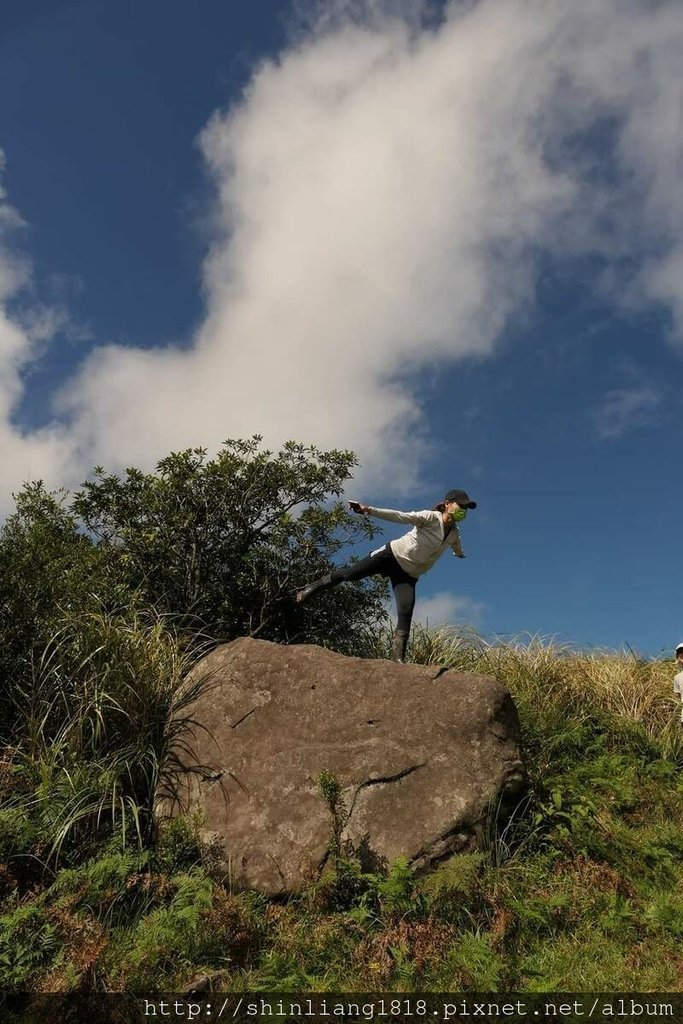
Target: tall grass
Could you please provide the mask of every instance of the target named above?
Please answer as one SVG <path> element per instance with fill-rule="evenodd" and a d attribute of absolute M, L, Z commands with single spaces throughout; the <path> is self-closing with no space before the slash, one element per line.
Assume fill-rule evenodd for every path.
<path fill-rule="evenodd" d="M 195 642 L 190 650 L 174 633 L 168 620 L 95 613 L 68 622 L 51 638 L 34 670 L 31 685 L 17 697 L 19 727 L 16 746 L 5 766 L 4 810 L 26 815 L 41 836 L 40 851 L 50 861 L 65 847 L 87 843 L 103 831 L 119 830 L 124 844 L 131 836 L 141 845 L 149 840 L 153 824 L 153 800 L 165 772 L 172 770 L 172 750 L 184 723 L 183 711 L 197 695 L 197 684 L 186 683 L 189 668 L 208 649 L 209 643 Z"/>
<path fill-rule="evenodd" d="M 629 722 L 645 738 L 657 742 L 666 755 L 678 762 L 683 755 L 683 732 L 677 720 L 679 707 L 671 692 L 672 664 L 664 660 L 646 659 L 629 650 L 622 652 L 599 650 L 582 651 L 541 635 L 523 635 L 510 638 L 486 637 L 471 628 L 433 627 L 418 624 L 413 627 L 407 658 L 408 662 L 494 676 L 509 689 L 522 716 L 536 720 L 540 714 L 552 715 L 575 728 L 584 723 L 610 720 L 628 730 Z M 365 657 L 390 658 L 392 629 L 386 627 L 368 635 L 361 653 Z"/>
<path fill-rule="evenodd" d="M 661 742 L 672 757 L 679 757 L 682 751 L 681 732 L 677 720 L 678 705 L 671 692 L 672 664 L 666 661 L 645 659 L 634 653 L 605 650 L 580 651 L 537 634 L 510 638 L 486 638 L 472 629 L 458 630 L 446 626 L 430 628 L 417 625 L 413 630 L 408 660 L 418 664 L 433 664 L 461 671 L 492 675 L 509 688 L 520 710 L 532 707 L 536 713 L 544 709 L 564 712 L 573 724 L 605 714 L 616 721 L 635 723 L 647 737 Z"/>

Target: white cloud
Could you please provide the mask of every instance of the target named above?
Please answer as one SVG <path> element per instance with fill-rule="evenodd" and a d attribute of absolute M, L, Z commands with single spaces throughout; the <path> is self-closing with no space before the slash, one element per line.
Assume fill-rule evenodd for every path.
<path fill-rule="evenodd" d="M 619 438 L 629 431 L 637 427 L 646 425 L 652 421 L 653 414 L 660 404 L 661 396 L 654 388 L 648 385 L 634 388 L 613 389 L 605 394 L 600 408 L 596 411 L 595 420 L 598 434 L 601 438 L 611 440 Z"/>
<path fill-rule="evenodd" d="M 323 4 L 336 16 L 257 69 L 240 104 L 211 118 L 199 142 L 217 190 L 214 243 L 203 268 L 207 315 L 190 348 L 139 351 L 111 345 L 97 348 L 60 398 L 70 428 L 13 440 L 22 457 L 2 470 L 2 480 L 13 484 L 30 448 L 51 458 L 66 482 L 76 481 L 97 461 L 113 469 L 132 463 L 148 465 L 173 448 L 194 444 L 216 446 L 226 437 L 262 432 L 271 446 L 288 437 L 359 452 L 366 486 L 410 490 L 428 437 L 425 419 L 411 388 L 411 372 L 424 365 L 490 354 L 506 321 L 533 301 L 536 259 L 540 252 L 599 253 L 620 283 L 619 293 L 667 304 L 681 334 L 683 321 L 679 284 L 683 199 L 678 183 L 683 135 L 680 129 L 683 9 L 678 2 L 639 0 L 483 0 L 451 4 L 441 25 L 418 28 L 423 4 L 404 2 L 402 19 L 386 3 Z M 613 147 L 589 150 L 581 141 L 598 124 L 613 127 Z M 27 346 L 8 335 L 7 348 Z M 634 245 L 644 258 L 632 267 Z"/>
<path fill-rule="evenodd" d="M 415 608 L 414 621 L 420 624 L 436 627 L 447 625 L 474 626 L 480 623 L 485 607 L 483 603 L 462 595 L 456 595 L 447 591 L 443 591 L 426 598 L 418 597 Z"/>
<path fill-rule="evenodd" d="M 5 190 L 0 183 L 0 451 L 2 455 L 0 463 L 0 512 L 6 511 L 11 505 L 11 488 L 17 488 L 27 478 L 46 478 L 58 483 L 61 473 L 69 472 L 66 460 L 69 447 L 65 442 L 64 429 L 57 426 L 27 435 L 13 427 L 11 418 L 21 398 L 23 390 L 22 374 L 29 368 L 42 346 L 49 341 L 58 325 L 59 313 L 36 302 L 24 315 L 10 312 L 12 306 L 31 285 L 32 277 L 31 262 L 22 250 L 19 236 L 25 225 L 19 213 L 8 201 Z M 4 153 L 0 149 L 0 176 L 4 170 Z"/>
<path fill-rule="evenodd" d="M 17 232 L 26 226 L 19 213 L 8 201 L 5 189 L 0 182 L 0 303 L 4 304 L 9 300 L 30 281 L 31 271 L 29 262 L 16 245 L 14 241 Z M 0 148 L 0 180 L 4 172 L 6 163 L 4 151 Z"/>

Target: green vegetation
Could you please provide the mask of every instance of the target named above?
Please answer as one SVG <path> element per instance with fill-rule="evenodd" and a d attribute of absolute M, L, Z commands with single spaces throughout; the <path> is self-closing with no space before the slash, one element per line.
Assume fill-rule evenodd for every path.
<path fill-rule="evenodd" d="M 170 620 L 176 634 L 192 647 L 195 637 L 225 642 L 243 634 L 280 642 L 312 641 L 353 654 L 369 628 L 382 618 L 385 587 L 373 583 L 335 590 L 303 609 L 289 599 L 294 589 L 332 569 L 332 558 L 345 546 L 371 537 L 376 530 L 368 519 L 353 515 L 338 499 L 356 463 L 352 452 L 324 451 L 290 442 L 277 455 L 261 449 L 259 436 L 247 441 L 227 441 L 213 460 L 201 448 L 172 454 L 160 462 L 153 474 L 129 468 L 123 477 L 107 474 L 99 466 L 77 494 L 47 493 L 41 483 L 27 485 L 16 498 L 16 509 L 0 532 L 0 742 L 11 741 L 14 729 L 23 730 L 24 703 L 46 649 L 60 632 L 91 612 L 127 619 L 134 613 Z"/>
<path fill-rule="evenodd" d="M 453 856 L 430 875 L 419 877 L 400 859 L 385 873 L 364 872 L 340 841 L 344 809 L 339 783 L 329 771 L 320 776 L 320 798 L 330 809 L 330 857 L 321 878 L 287 902 L 232 890 L 211 875 L 212 852 L 198 842 L 199 822 L 178 818 L 157 835 L 152 820 L 153 792 L 174 772 L 168 751 L 192 694 L 187 671 L 212 644 L 245 632 L 280 640 L 304 640 L 371 657 L 387 656 L 389 636 L 379 617 L 381 591 L 360 586 L 337 589 L 309 610 L 278 606 L 277 594 L 322 571 L 359 521 L 347 522 L 341 505 L 326 506 L 350 473 L 352 457 L 292 446 L 275 458 L 251 442 L 230 443 L 214 463 L 198 452 L 169 457 L 152 476 L 130 471 L 123 481 L 100 473 L 75 499 L 26 487 L 0 537 L 0 919 L 0 990 L 61 991 L 85 989 L 181 991 L 205 973 L 223 990 L 670 991 L 683 988 L 681 866 L 683 854 L 683 733 L 670 692 L 671 664 L 610 652 L 577 652 L 537 638 L 511 643 L 488 641 L 466 630 L 415 629 L 410 659 L 494 675 L 510 689 L 519 712 L 530 787 L 511 814 L 491 807 L 485 850 Z M 255 582 L 271 566 L 275 582 L 259 596 Z"/>

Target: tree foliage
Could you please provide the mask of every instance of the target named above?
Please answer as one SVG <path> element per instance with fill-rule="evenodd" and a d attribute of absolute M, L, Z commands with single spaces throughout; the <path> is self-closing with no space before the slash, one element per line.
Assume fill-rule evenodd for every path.
<path fill-rule="evenodd" d="M 89 534 L 106 550 L 115 576 L 145 604 L 190 622 L 196 621 L 222 640 L 245 634 L 283 642 L 302 640 L 342 646 L 377 607 L 371 594 L 361 593 L 336 616 L 298 608 L 292 600 L 295 588 L 329 570 L 332 558 L 342 547 L 373 534 L 371 524 L 349 513 L 340 501 L 328 506 L 329 499 L 339 497 L 356 461 L 351 451 L 322 451 L 289 441 L 278 455 L 260 449 L 261 437 L 227 442 L 213 460 L 200 447 L 169 455 L 158 464 L 155 474 L 129 468 L 123 478 L 96 469 L 94 477 L 76 495 L 71 507 Z"/>
<path fill-rule="evenodd" d="M 132 467 L 120 476 L 98 467 L 75 495 L 47 492 L 41 484 L 26 485 L 16 499 L 16 509 L 0 533 L 0 695 L 7 721 L 16 696 L 28 687 L 37 660 L 52 635 L 67 620 L 96 610 L 123 615 L 148 610 L 172 617 L 174 628 L 186 634 L 199 631 L 223 642 L 244 634 L 280 642 L 314 642 L 345 652 L 353 652 L 368 626 L 382 616 L 383 584 L 355 584 L 328 591 L 302 609 L 292 600 L 296 588 L 330 570 L 340 549 L 374 535 L 369 520 L 352 515 L 339 498 L 357 463 L 352 453 L 287 442 L 277 454 L 263 448 L 260 435 L 247 440 L 227 440 L 213 459 L 201 447 L 170 454 L 150 474 Z"/>

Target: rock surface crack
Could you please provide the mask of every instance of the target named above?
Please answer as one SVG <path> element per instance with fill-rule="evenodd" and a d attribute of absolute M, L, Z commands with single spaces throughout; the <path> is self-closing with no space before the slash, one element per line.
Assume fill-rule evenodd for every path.
<path fill-rule="evenodd" d="M 347 827 L 352 815 L 359 795 L 362 790 L 371 786 L 387 784 L 399 781 L 418 770 L 426 765 L 426 761 L 418 764 L 409 766 L 394 774 L 393 775 L 367 779 L 358 786 L 354 794 L 352 802 L 345 819 L 345 827 Z"/>
<path fill-rule="evenodd" d="M 369 786 L 389 783 L 400 780 L 408 775 L 425 766 L 426 762 L 410 766 L 392 775 L 366 779 L 359 787 L 357 792 Z"/>
<path fill-rule="evenodd" d="M 432 677 L 432 681 L 434 681 L 442 675 L 451 669 L 447 666 L 441 666 Z"/>
<path fill-rule="evenodd" d="M 234 729 L 238 726 L 256 710 L 256 706 L 248 711 L 240 718 L 235 722 L 230 724 L 230 728 Z"/>

